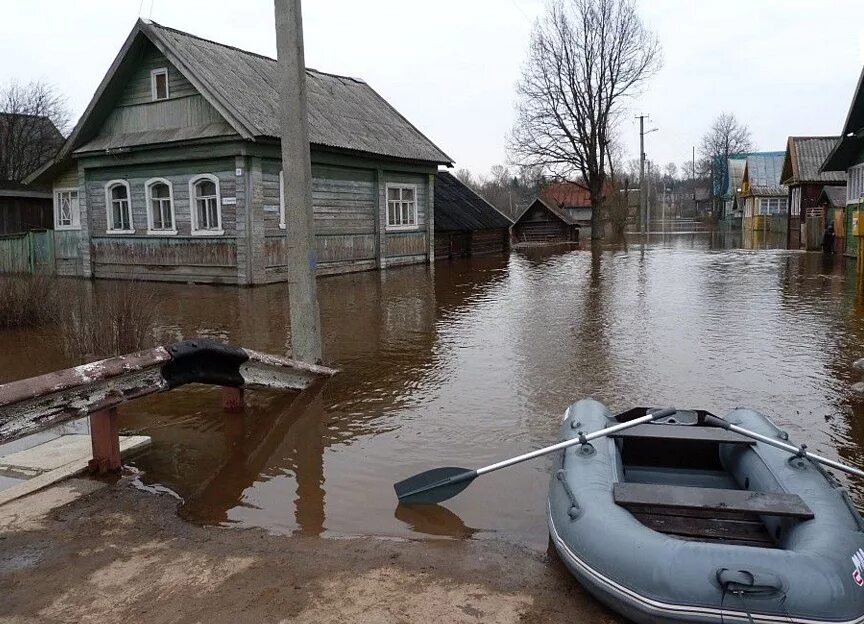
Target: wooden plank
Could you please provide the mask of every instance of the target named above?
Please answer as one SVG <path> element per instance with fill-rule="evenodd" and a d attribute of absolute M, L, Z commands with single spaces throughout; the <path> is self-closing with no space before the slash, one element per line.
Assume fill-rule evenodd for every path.
<path fill-rule="evenodd" d="M 616 503 L 622 506 L 643 508 L 660 506 L 671 508 L 745 512 L 764 515 L 795 517 L 803 519 L 812 519 L 815 515 L 799 496 L 791 494 L 677 486 L 652 484 L 626 483 L 615 483 L 613 490 L 613 497 Z"/>
<path fill-rule="evenodd" d="M 720 443 L 742 445 L 755 445 L 754 440 L 740 434 L 717 427 L 703 426 L 688 426 L 665 424 L 642 424 L 616 433 L 609 436 L 614 438 L 651 439 L 716 442 Z"/>
<path fill-rule="evenodd" d="M 641 512 L 633 514 L 642 524 L 654 530 L 667 534 L 698 538 L 710 538 L 720 540 L 730 540 L 760 543 L 773 546 L 774 543 L 763 524 L 758 519 L 749 521 L 709 518 L 696 518 L 684 516 L 662 515 Z"/>

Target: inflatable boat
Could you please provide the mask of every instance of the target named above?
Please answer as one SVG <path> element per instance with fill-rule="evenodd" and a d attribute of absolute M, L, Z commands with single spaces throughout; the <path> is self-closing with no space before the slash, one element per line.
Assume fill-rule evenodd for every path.
<path fill-rule="evenodd" d="M 695 622 L 702 623 L 864 623 L 864 523 L 841 485 L 817 463 L 732 431 L 709 425 L 711 415 L 705 411 L 682 411 L 561 451 L 552 474 L 548 504 L 548 524 L 552 543 L 567 568 L 588 591 L 615 611 L 637 623 Z M 647 408 L 637 408 L 615 416 L 600 402 L 585 399 L 568 408 L 560 433 L 563 441 L 647 415 Z M 789 437 L 765 417 L 749 409 L 735 409 L 723 418 L 726 422 L 779 441 Z"/>

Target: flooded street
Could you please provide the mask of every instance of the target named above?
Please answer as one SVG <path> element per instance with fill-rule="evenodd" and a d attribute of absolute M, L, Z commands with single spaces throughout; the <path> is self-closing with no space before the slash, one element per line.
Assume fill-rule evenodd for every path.
<path fill-rule="evenodd" d="M 464 493 L 439 508 L 397 508 L 392 483 L 433 466 L 476 467 L 555 442 L 561 415 L 571 402 L 590 395 L 617 410 L 650 405 L 708 409 L 719 414 L 742 404 L 762 411 L 815 451 L 859 465 L 864 461 L 863 409 L 849 389 L 859 378 L 850 364 L 864 353 L 864 300 L 854 277 L 854 261 L 782 250 L 737 248 L 737 241 L 702 234 L 681 235 L 626 248 L 521 250 L 507 257 L 487 257 L 319 279 L 326 362 L 343 371 L 320 390 L 299 396 L 249 392 L 243 415 L 223 414 L 217 388 L 189 387 L 129 404 L 121 410 L 123 430 L 153 437 L 153 447 L 131 461 L 142 473 L 142 484 L 167 486 L 183 499 L 180 515 L 199 524 L 246 527 L 313 536 L 377 535 L 406 537 L 497 538 L 541 549 L 546 548 L 545 499 L 551 457 L 485 476 Z M 171 284 L 157 286 L 163 296 L 156 337 L 160 343 L 201 335 L 265 352 L 285 353 L 290 345 L 285 285 L 245 289 Z M 2 332 L 0 382 L 70 366 L 56 332 L 49 330 Z M 858 505 L 864 504 L 864 489 L 853 490 Z"/>

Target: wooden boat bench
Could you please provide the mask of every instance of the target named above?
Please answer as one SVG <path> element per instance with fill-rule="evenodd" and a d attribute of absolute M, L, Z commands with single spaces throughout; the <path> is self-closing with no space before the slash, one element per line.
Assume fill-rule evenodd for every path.
<path fill-rule="evenodd" d="M 613 490 L 613 498 L 615 503 L 626 508 L 647 527 L 683 539 L 767 547 L 775 547 L 775 543 L 758 516 L 777 516 L 806 520 L 814 518 L 813 512 L 800 497 L 794 494 L 636 483 L 616 483 Z"/>

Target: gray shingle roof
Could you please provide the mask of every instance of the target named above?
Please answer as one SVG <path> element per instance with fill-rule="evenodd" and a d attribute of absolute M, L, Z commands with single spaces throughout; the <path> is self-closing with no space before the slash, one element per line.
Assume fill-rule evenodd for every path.
<path fill-rule="evenodd" d="M 787 195 L 787 190 L 780 182 L 785 152 L 762 152 L 748 155 L 746 167 L 747 171 L 746 175 L 750 185 L 750 194 L 755 195 L 769 196 L 776 195 Z"/>
<path fill-rule="evenodd" d="M 548 211 L 565 223 L 569 225 L 577 225 L 576 221 L 570 218 L 570 216 L 562 210 L 538 197 L 532 202 L 515 218 L 514 223 L 517 223 L 538 203 Z"/>
<path fill-rule="evenodd" d="M 307 88 L 310 142 L 317 145 L 398 158 L 434 163 L 450 164 L 452 160 L 400 114 L 364 81 L 355 78 L 333 75 L 307 68 Z M 277 62 L 273 59 L 207 40 L 151 22 L 141 22 L 141 29 L 174 61 L 184 73 L 190 73 L 255 136 L 280 137 Z"/>
<path fill-rule="evenodd" d="M 789 137 L 786 156 L 787 161 L 784 165 L 783 182 L 787 184 L 804 183 L 846 182 L 846 172 L 828 172 L 820 173 L 820 168 L 839 141 L 841 137 Z"/>
<path fill-rule="evenodd" d="M 846 186 L 825 185 L 822 189 L 819 200 L 820 204 L 823 200 L 827 200 L 833 207 L 845 207 L 847 199 L 847 191 Z"/>
<path fill-rule="evenodd" d="M 507 228 L 512 224 L 511 220 L 497 209 L 450 173 L 445 171 L 439 171 L 436 176 L 435 185 L 435 215 L 434 226 L 437 231 L 469 230 L 473 231 L 488 229 Z"/>

